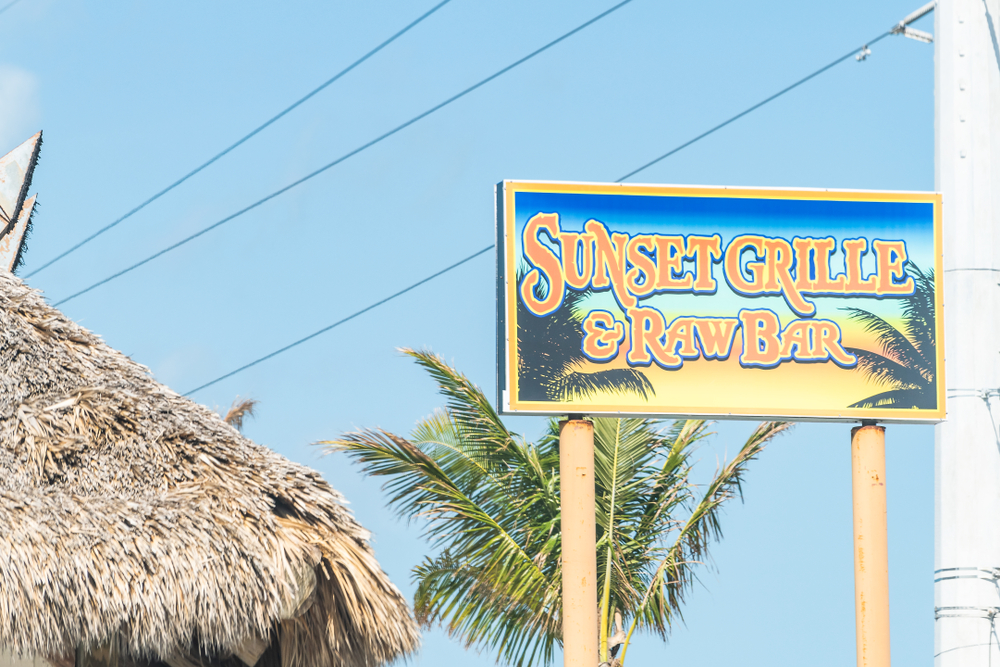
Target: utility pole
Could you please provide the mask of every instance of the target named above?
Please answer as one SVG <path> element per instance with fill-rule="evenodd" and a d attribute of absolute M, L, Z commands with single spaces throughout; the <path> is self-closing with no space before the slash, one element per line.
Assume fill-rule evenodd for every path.
<path fill-rule="evenodd" d="M 935 13 L 935 188 L 943 194 L 944 254 L 944 284 L 947 420 L 936 427 L 935 552 L 935 667 L 1000 665 L 1000 644 L 995 633 L 994 619 L 1000 609 L 1000 590 L 997 577 L 1000 566 L 1000 442 L 996 430 L 1000 423 L 1000 170 L 1000 48 L 998 44 L 1000 0 L 939 0 Z"/>

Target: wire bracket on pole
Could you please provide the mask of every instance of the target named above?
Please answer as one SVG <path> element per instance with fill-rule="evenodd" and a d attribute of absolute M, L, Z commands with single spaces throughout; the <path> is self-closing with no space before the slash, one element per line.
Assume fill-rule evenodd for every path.
<path fill-rule="evenodd" d="M 895 35 L 901 34 L 905 37 L 913 39 L 925 43 L 933 43 L 933 35 L 924 31 L 908 27 L 909 25 L 932 11 L 936 8 L 936 0 L 933 0 L 910 14 L 903 19 L 891 29 L 891 33 Z"/>
<path fill-rule="evenodd" d="M 993 430 L 998 449 L 1000 449 L 1000 424 L 994 414 L 994 403 L 1000 403 L 1000 389 L 951 388 L 947 390 L 946 397 L 949 399 L 961 399 L 970 398 L 983 400 L 986 406 Z"/>
<path fill-rule="evenodd" d="M 901 35 L 925 43 L 933 43 L 933 34 L 910 27 L 901 22 L 893 27 L 891 33 L 895 35 Z"/>
<path fill-rule="evenodd" d="M 980 618 L 993 622 L 995 618 L 1000 612 L 1000 607 L 983 607 L 961 606 L 945 606 L 943 607 L 935 607 L 935 620 L 946 618 Z"/>
<path fill-rule="evenodd" d="M 983 568 L 981 567 L 954 567 L 950 568 L 942 568 L 935 571 L 935 583 L 946 580 L 965 579 L 976 579 L 994 582 L 1000 581 L 1000 567 Z M 949 573 L 942 576 L 942 573 Z"/>
<path fill-rule="evenodd" d="M 904 27 L 901 32 L 902 36 L 918 41 L 929 44 L 933 42 L 933 35 L 927 32 L 908 27 Z"/>
<path fill-rule="evenodd" d="M 855 57 L 858 62 L 861 62 L 867 59 L 872 53 L 867 44 L 862 47 L 862 48 L 858 54 Z"/>
<path fill-rule="evenodd" d="M 994 403 L 1000 401 L 1000 390 L 993 389 L 982 392 L 982 398 L 986 404 L 994 434 L 998 447 L 1000 447 L 1000 430 L 998 427 L 997 421 L 994 415 Z"/>

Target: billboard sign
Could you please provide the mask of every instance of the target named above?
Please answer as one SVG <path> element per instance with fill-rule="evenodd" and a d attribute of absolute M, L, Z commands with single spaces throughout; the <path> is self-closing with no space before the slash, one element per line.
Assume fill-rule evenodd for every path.
<path fill-rule="evenodd" d="M 941 217 L 941 196 L 935 193 L 773 189 L 506 181 L 497 185 L 499 401 L 502 413 L 683 416 L 932 423 L 944 419 Z"/>

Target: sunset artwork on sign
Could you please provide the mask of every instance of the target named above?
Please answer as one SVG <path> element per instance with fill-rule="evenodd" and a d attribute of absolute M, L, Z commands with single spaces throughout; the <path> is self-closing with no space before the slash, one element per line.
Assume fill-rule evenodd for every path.
<path fill-rule="evenodd" d="M 771 189 L 504 181 L 497 186 L 499 400 L 502 413 L 685 416 L 933 423 L 944 418 L 941 262 L 941 196 L 934 193 Z"/>

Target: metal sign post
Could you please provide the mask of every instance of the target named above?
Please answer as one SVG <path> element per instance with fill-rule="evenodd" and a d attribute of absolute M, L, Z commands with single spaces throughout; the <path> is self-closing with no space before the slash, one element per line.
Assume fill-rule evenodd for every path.
<path fill-rule="evenodd" d="M 862 426 L 852 429 L 852 473 L 856 621 L 857 667 L 890 667 L 887 523 L 885 474 L 885 428 L 870 422 L 863 422 Z"/>
<path fill-rule="evenodd" d="M 574 415 L 569 420 L 560 422 L 560 494 L 562 531 L 563 651 L 563 663 L 565 667 L 592 667 L 598 665 L 598 628 L 595 493 L 594 460 L 594 432 L 592 423 Z"/>

